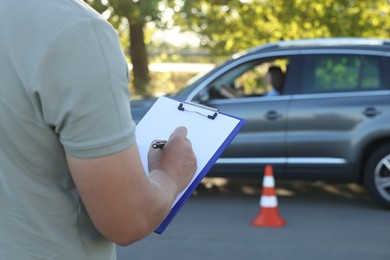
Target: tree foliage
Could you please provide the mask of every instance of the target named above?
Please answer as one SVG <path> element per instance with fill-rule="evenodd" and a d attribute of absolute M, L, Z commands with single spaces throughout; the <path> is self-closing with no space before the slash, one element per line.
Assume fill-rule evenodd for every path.
<path fill-rule="evenodd" d="M 224 55 L 243 50 L 263 43 L 284 40 L 321 37 L 366 37 L 389 38 L 390 34 L 390 12 L 389 1 L 385 0 L 325 0 L 321 1 L 303 0 L 232 0 L 228 1 L 220 0 L 176 0 L 176 10 L 180 10 L 175 17 L 176 22 L 182 26 L 184 30 L 191 30 L 197 32 L 202 38 L 202 44 L 211 48 L 215 55 Z"/>
<path fill-rule="evenodd" d="M 145 34 L 145 27 L 147 23 L 152 22 L 159 27 L 164 27 L 167 23 L 171 26 L 180 26 L 183 31 L 189 31 L 197 33 L 201 39 L 202 47 L 211 51 L 214 56 L 219 56 L 223 58 L 233 53 L 247 49 L 260 44 L 282 40 L 322 37 L 363 37 L 390 38 L 390 0 L 324 0 L 320 1 L 304 0 L 165 0 L 84 0 L 108 19 L 126 39 L 122 42 L 130 57 L 133 68 L 132 72 L 134 91 L 141 95 L 147 93 L 150 80 L 148 66 L 147 40 Z M 173 20 L 164 22 L 163 16 L 169 9 L 174 15 Z"/>
<path fill-rule="evenodd" d="M 84 0 L 96 10 L 106 16 L 111 23 L 119 30 L 126 31 L 125 35 L 128 35 L 129 46 L 127 51 L 130 56 L 133 69 L 132 70 L 134 88 L 138 93 L 142 95 L 146 93 L 148 84 L 150 79 L 149 77 L 148 60 L 147 49 L 145 43 L 145 35 L 144 31 L 146 23 L 152 21 L 159 23 L 162 14 L 158 4 L 163 0 Z"/>

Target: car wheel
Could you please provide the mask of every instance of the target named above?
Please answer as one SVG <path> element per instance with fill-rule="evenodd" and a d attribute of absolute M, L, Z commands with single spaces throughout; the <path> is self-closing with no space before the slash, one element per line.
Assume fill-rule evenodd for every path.
<path fill-rule="evenodd" d="M 364 175 L 365 181 L 365 185 L 368 191 L 376 201 L 386 208 L 390 210 L 390 144 L 388 144 L 378 148 L 372 153 L 367 162 L 365 169 Z"/>

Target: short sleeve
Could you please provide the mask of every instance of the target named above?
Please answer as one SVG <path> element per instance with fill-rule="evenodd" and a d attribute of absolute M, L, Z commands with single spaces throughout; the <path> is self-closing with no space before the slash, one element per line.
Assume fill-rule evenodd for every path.
<path fill-rule="evenodd" d="M 57 133 L 66 153 L 72 156 L 80 158 L 86 158 L 102 156 L 121 151 L 132 145 L 135 141 L 135 124 L 131 118 L 128 82 L 128 69 L 126 60 L 124 56 L 115 30 L 104 20 L 87 18 L 69 25 L 54 36 L 43 51 L 34 68 L 29 81 L 30 95 L 39 106 L 44 122 Z"/>

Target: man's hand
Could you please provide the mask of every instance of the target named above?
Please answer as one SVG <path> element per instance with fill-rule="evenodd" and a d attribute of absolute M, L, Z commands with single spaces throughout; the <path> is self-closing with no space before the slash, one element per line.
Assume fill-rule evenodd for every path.
<path fill-rule="evenodd" d="M 192 149 L 192 145 L 189 139 L 187 139 L 187 129 L 184 127 L 177 127 L 167 142 L 162 149 L 149 149 L 148 162 L 149 171 L 152 175 L 155 170 L 163 171 L 177 186 L 176 191 L 179 192 L 184 189 L 192 178 L 197 168 L 197 163 L 195 155 Z"/>

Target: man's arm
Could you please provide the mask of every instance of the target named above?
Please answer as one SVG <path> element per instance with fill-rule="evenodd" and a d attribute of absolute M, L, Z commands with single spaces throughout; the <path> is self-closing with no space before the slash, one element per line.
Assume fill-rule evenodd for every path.
<path fill-rule="evenodd" d="M 73 179 L 80 193 L 82 200 L 95 227 L 108 239 L 120 245 L 127 245 L 145 236 L 154 230 L 168 214 L 174 200 L 179 192 L 186 187 L 196 170 L 196 159 L 191 144 L 186 138 L 187 130 L 183 127 L 179 127 L 174 132 L 163 149 L 151 149 L 148 156 L 149 162 L 149 175 L 145 174 L 136 144 L 123 151 L 112 155 L 97 158 L 85 159 L 80 159 L 69 156 L 67 158 Z"/>

